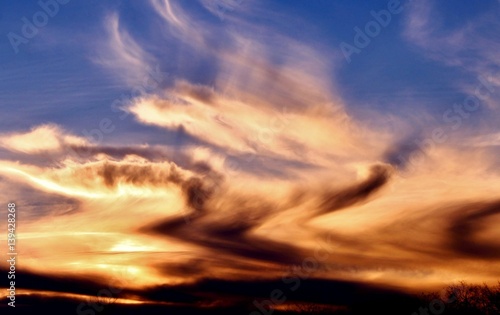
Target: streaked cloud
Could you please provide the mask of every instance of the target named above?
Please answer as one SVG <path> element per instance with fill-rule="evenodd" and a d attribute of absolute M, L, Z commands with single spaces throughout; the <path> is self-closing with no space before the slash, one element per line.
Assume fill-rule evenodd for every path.
<path fill-rule="evenodd" d="M 58 126 L 53 124 L 48 124 L 35 127 L 28 132 L 19 132 L 0 135 L 0 142 L 4 148 L 15 151 L 26 153 L 55 152 L 60 150 L 67 146 L 77 146 L 88 145 L 88 141 L 84 138 L 68 134 Z"/>
<path fill-rule="evenodd" d="M 104 66 L 114 73 L 118 80 L 122 80 L 130 86 L 135 86 L 143 82 L 144 77 L 148 75 L 148 70 L 153 69 L 152 65 L 156 63 L 153 56 L 144 49 L 140 43 L 135 39 L 131 35 L 124 27 L 120 25 L 120 19 L 117 13 L 112 13 L 107 16 L 105 22 L 105 31 L 106 37 L 101 39 L 102 42 L 101 49 L 97 51 L 97 55 L 93 57 L 96 63 Z"/>

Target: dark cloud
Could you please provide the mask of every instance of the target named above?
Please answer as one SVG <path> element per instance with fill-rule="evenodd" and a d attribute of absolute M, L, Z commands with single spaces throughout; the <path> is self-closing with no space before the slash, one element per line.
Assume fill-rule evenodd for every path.
<path fill-rule="evenodd" d="M 104 288 L 107 288 L 112 285 L 110 279 L 106 279 L 97 277 L 90 278 L 87 276 L 74 276 L 69 277 L 66 275 L 58 275 L 57 273 L 45 274 L 32 272 L 18 269 L 16 270 L 15 279 L 16 283 L 25 290 L 50 291 L 64 293 L 70 293 L 88 295 L 96 295 L 98 291 Z M 8 273 L 6 269 L 0 269 L 3 274 L 7 274 Z"/>
<path fill-rule="evenodd" d="M 159 167 L 156 165 L 149 165 L 119 164 L 111 162 L 103 162 L 95 171 L 98 176 L 102 177 L 106 186 L 111 187 L 115 187 L 119 183 L 123 183 L 132 184 L 138 186 L 150 186 L 164 185 L 168 183 L 180 184 L 183 180 L 183 176 L 175 164 L 172 163 L 163 167 Z M 87 167 L 90 168 L 94 168 L 94 165 Z"/>
<path fill-rule="evenodd" d="M 224 188 L 218 187 L 217 191 L 206 190 L 204 183 L 198 179 L 192 179 L 183 184 L 190 210 L 182 216 L 167 218 L 162 222 L 146 226 L 139 230 L 144 233 L 150 233 L 168 236 L 212 250 L 218 254 L 226 254 L 252 260 L 285 264 L 298 264 L 306 254 L 304 251 L 284 241 L 282 242 L 259 236 L 251 233 L 273 216 L 288 209 L 286 205 L 279 206 L 262 200 L 256 203 L 249 202 L 252 196 L 224 196 L 224 200 L 231 200 L 228 204 L 221 205 L 215 201 L 222 197 Z M 367 180 L 344 189 L 327 194 L 317 210 L 311 209 L 314 215 L 318 215 L 343 208 L 364 200 L 385 184 L 390 176 L 390 170 L 387 166 L 377 165 L 371 168 L 371 174 Z M 212 219 L 220 212 L 228 211 L 232 215 L 216 220 Z M 304 197 L 302 192 L 302 196 L 290 197 L 295 201 L 287 204 L 297 205 Z M 346 244 L 353 241 L 343 240 L 340 244 Z M 355 242 L 360 246 L 364 242 Z M 213 198 L 215 202 L 209 202 Z"/>
<path fill-rule="evenodd" d="M 348 207 L 354 204 L 365 200 L 388 182 L 391 172 L 387 166 L 379 165 L 371 167 L 371 173 L 369 177 L 361 183 L 353 185 L 339 191 L 333 191 L 326 193 L 323 197 L 324 200 L 316 214 L 323 214 L 327 213 Z"/>
<path fill-rule="evenodd" d="M 390 147 L 385 154 L 384 161 L 393 165 L 399 169 L 403 170 L 411 166 L 411 163 L 415 163 L 417 156 L 419 157 L 426 154 L 426 148 L 418 144 L 422 142 L 422 135 L 416 133 L 412 133 Z"/>
<path fill-rule="evenodd" d="M 498 229 L 491 226 L 494 221 L 490 221 L 490 217 L 496 216 L 500 216 L 500 200 L 488 202 L 476 202 L 461 206 L 455 211 L 455 217 L 452 218 L 452 223 L 449 229 L 450 242 L 452 247 L 458 254 L 476 258 L 495 260 L 500 258 L 500 241 L 491 238 L 487 240 L 478 238 L 478 234 L 486 229 Z"/>
<path fill-rule="evenodd" d="M 214 251 L 214 255 L 228 254 L 247 259 L 291 264 L 300 262 L 301 252 L 299 249 L 284 242 L 273 241 L 265 238 L 252 235 L 251 231 L 262 224 L 262 220 L 258 220 L 247 222 L 244 217 L 239 220 L 232 220 L 228 222 L 214 222 L 206 221 L 207 214 L 193 214 L 186 218 L 182 217 L 169 218 L 158 224 L 141 229 L 141 232 L 158 234 L 176 238 L 182 241 L 192 243 Z"/>
<path fill-rule="evenodd" d="M 216 99 L 217 99 L 217 95 L 213 89 L 209 87 L 202 85 L 196 85 L 190 84 L 185 81 L 180 81 L 176 83 L 176 90 L 180 93 L 193 98 L 206 104 L 207 105 L 215 105 Z"/>
<path fill-rule="evenodd" d="M 23 283 L 23 289 L 37 291 L 46 291 L 86 295 L 90 298 L 95 297 L 103 290 L 109 290 L 115 298 L 139 298 L 144 301 L 170 303 L 168 307 L 175 306 L 202 310 L 203 305 L 216 305 L 216 301 L 223 301 L 227 304 L 244 305 L 251 311 L 255 300 L 260 304 L 264 300 L 268 300 L 271 293 L 275 290 L 280 290 L 288 303 L 299 302 L 307 302 L 331 305 L 344 305 L 355 309 L 363 305 L 367 306 L 384 305 L 388 308 L 395 308 L 395 302 L 408 308 L 418 300 L 396 288 L 365 284 L 364 283 L 338 280 L 304 279 L 294 274 L 283 274 L 283 279 L 267 280 L 230 280 L 207 278 L 189 284 L 165 285 L 135 289 L 116 285 L 117 281 L 107 279 L 89 280 L 82 277 L 64 277 L 51 274 L 39 274 L 27 272 L 17 272 L 19 283 Z M 59 301 L 60 297 L 46 297 L 45 303 L 49 303 L 48 300 Z M 32 298 L 36 299 L 37 294 L 33 291 Z M 0 272 L 7 272 L 3 268 Z"/>

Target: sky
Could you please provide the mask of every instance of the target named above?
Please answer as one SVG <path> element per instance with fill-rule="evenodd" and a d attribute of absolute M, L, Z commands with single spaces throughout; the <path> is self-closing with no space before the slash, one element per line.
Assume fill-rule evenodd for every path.
<path fill-rule="evenodd" d="M 18 269 L 27 279 L 18 283 L 18 295 L 87 297 L 112 279 L 120 279 L 122 289 L 117 294 L 123 303 L 191 303 L 205 307 L 230 303 L 244 296 L 263 299 L 274 284 L 300 290 L 300 279 L 314 279 L 310 288 L 350 286 L 404 293 L 438 287 L 462 280 L 474 283 L 496 283 L 500 277 L 500 200 L 497 192 L 500 182 L 500 1 L 306 1 L 290 0 L 108 1 L 44 0 L 0 3 L 0 91 L 0 189 L 1 217 L 7 218 L 7 203 L 17 204 Z M 314 298 L 289 296 L 286 305 Z M 81 285 L 70 287 L 58 278 L 72 279 Z M 1 243 L 7 249 L 7 234 L 2 232 Z M 164 293 L 180 289 L 184 295 Z M 250 289 L 259 283 L 259 295 Z M 7 230 L 6 218 L 0 225 Z M 326 304 L 342 305 L 338 300 Z"/>

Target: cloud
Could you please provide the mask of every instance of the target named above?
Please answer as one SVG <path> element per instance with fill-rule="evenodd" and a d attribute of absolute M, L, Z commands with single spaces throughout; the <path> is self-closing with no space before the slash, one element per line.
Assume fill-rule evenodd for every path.
<path fill-rule="evenodd" d="M 500 133 L 494 133 L 492 134 L 482 135 L 474 138 L 470 140 L 468 144 L 472 146 L 482 146 L 486 147 L 491 146 L 500 146 Z"/>
<path fill-rule="evenodd" d="M 128 31 L 123 29 L 120 24 L 120 19 L 118 14 L 114 13 L 107 16 L 105 22 L 105 30 L 107 34 L 106 38 L 102 39 L 97 51 L 97 55 L 93 57 L 94 61 L 108 69 L 114 73 L 118 79 L 123 80 L 129 85 L 134 87 L 138 84 L 143 82 L 145 77 L 151 70 L 156 62 L 153 56 L 145 50 L 143 46 L 136 39 L 132 37 Z"/>
<path fill-rule="evenodd" d="M 55 152 L 60 150 L 67 146 L 77 146 L 88 145 L 87 140 L 81 137 L 69 135 L 62 129 L 58 126 L 53 124 L 47 124 L 34 127 L 28 132 L 20 132 L 0 135 L 0 145 L 9 150 L 30 154 L 44 152 Z"/>
<path fill-rule="evenodd" d="M 270 293 L 279 290 L 286 299 L 285 305 L 293 306 L 304 302 L 317 303 L 327 306 L 344 306 L 358 310 L 390 305 L 399 312 L 419 305 L 419 301 L 414 297 L 395 288 L 338 280 L 301 279 L 296 275 L 290 275 L 289 281 L 273 280 L 225 280 L 209 278 L 188 284 L 165 285 L 148 287 L 140 289 L 121 288 L 119 279 L 98 279 L 90 280 L 79 277 L 60 277 L 49 274 L 40 274 L 23 271 L 18 274 L 20 279 L 26 283 L 25 290 L 26 294 L 20 292 L 17 298 L 20 304 L 15 306 L 26 311 L 33 302 L 52 308 L 59 314 L 70 311 L 75 311 L 76 307 L 81 310 L 93 310 L 90 301 L 103 302 L 94 298 L 99 294 L 112 296 L 113 305 L 93 304 L 99 309 L 111 307 L 122 312 L 134 310 L 134 302 L 141 301 L 140 310 L 145 314 L 154 314 L 176 310 L 187 311 L 192 314 L 211 312 L 215 308 L 229 314 L 235 310 L 242 311 L 254 306 L 253 300 L 265 305 Z M 298 290 L 295 286 L 299 283 Z M 358 305 L 364 305 L 363 309 Z"/>
<path fill-rule="evenodd" d="M 455 27 L 444 27 L 444 15 L 437 9 L 437 5 L 429 1 L 410 1 L 408 8 L 403 33 L 409 43 L 419 48 L 424 55 L 429 58 L 449 66 L 458 67 L 476 76 L 488 77 L 489 83 L 497 88 L 500 86 L 496 80 L 498 69 L 500 65 L 500 58 L 492 52 L 500 48 L 498 41 L 493 33 L 500 25 L 496 17 L 500 9 L 497 3 L 487 3 L 490 7 L 488 11 L 474 16 L 467 16 L 467 20 Z M 470 87 L 466 84 L 464 88 L 468 94 L 473 94 L 475 86 Z"/>
<path fill-rule="evenodd" d="M 325 194 L 325 199 L 323 204 L 321 205 L 320 214 L 331 212 L 351 206 L 366 199 L 389 181 L 391 170 L 389 166 L 377 165 L 371 168 L 371 173 L 369 177 L 360 183 L 339 191 L 335 191 Z"/>
<path fill-rule="evenodd" d="M 498 200 L 494 199 L 500 179 L 496 154 L 484 144 L 496 143 L 495 132 L 484 130 L 485 138 L 473 138 L 466 129 L 459 134 L 467 137 L 421 148 L 412 141 L 413 135 L 423 141 L 425 122 L 420 133 L 394 118 L 401 129 L 392 134 L 359 118 L 364 115 L 376 120 L 383 114 L 354 112 L 342 98 L 332 74 L 336 74 L 335 63 L 311 47 L 280 34 L 249 35 L 259 26 L 239 33 L 233 30 L 223 34 L 226 45 L 215 45 L 206 33 L 215 34 L 216 29 L 197 21 L 178 2 L 154 1 L 150 2 L 172 34 L 170 49 L 175 50 L 179 40 L 210 60 L 210 80 L 191 80 L 188 75 L 178 77 L 171 85 L 155 94 L 134 98 L 126 109 L 139 124 L 156 126 L 155 131 L 181 130 L 194 140 L 188 145 L 166 146 L 128 142 L 118 145 L 89 142 L 55 125 L 41 125 L 29 131 L 0 135 L 0 145 L 16 154 L 0 161 L 1 186 L 24 207 L 39 208 L 40 215 L 30 216 L 18 236 L 27 240 L 19 252 L 31 273 L 44 273 L 55 270 L 67 276 L 83 274 L 100 279 L 116 274 L 125 266 L 131 267 L 123 277 L 129 294 L 147 301 L 165 299 L 171 302 L 214 303 L 205 292 L 216 292 L 224 295 L 265 296 L 287 271 L 322 251 L 324 259 L 319 260 L 312 280 L 290 299 L 301 302 L 353 301 L 357 289 L 374 295 L 381 284 L 405 287 L 430 286 L 456 277 L 478 282 L 494 280 L 500 272 L 498 265 L 488 264 L 497 257 L 498 243 Z M 132 37 L 115 13 L 106 18 L 109 40 L 99 61 L 125 80 L 137 80 L 153 59 L 144 45 Z M 440 49 L 451 55 L 467 41 L 462 32 L 445 40 L 442 47 L 433 48 L 442 35 L 435 36 L 432 8 L 415 3 L 404 34 L 432 57 L 440 58 Z M 70 292 L 88 294 L 69 287 L 64 280 L 57 284 L 34 280 L 31 289 L 56 291 L 57 285 Z M 341 292 L 335 297 L 320 291 L 326 288 Z M 241 27 L 247 25 L 235 16 L 230 21 Z M 473 150 L 463 146 L 471 142 L 476 144 Z M 460 56 L 450 62 L 460 64 Z M 34 190 L 36 195 L 22 195 Z M 367 283 L 377 285 L 373 291 Z"/>
<path fill-rule="evenodd" d="M 488 0 L 484 4 L 488 9 L 472 12 L 462 13 L 461 23 L 457 24 L 443 11 L 441 6 L 429 1 L 410 1 L 406 13 L 405 27 L 402 34 L 409 44 L 425 57 L 435 62 L 436 67 L 444 66 L 443 70 L 453 68 L 453 71 L 460 74 L 449 79 L 450 83 L 456 87 L 457 101 L 453 103 L 453 110 L 463 107 L 470 108 L 474 107 L 470 114 L 466 114 L 458 127 L 454 126 L 448 137 L 450 141 L 460 142 L 464 140 L 474 146 L 482 145 L 486 146 L 495 142 L 494 137 L 487 139 L 485 134 L 493 133 L 491 128 L 500 122 L 500 117 L 498 113 L 500 102 L 497 96 L 500 90 L 500 58 L 492 52 L 500 49 L 497 33 L 500 26 L 497 16 L 500 11 L 499 4 Z M 448 121 L 445 117 L 449 111 L 444 111 L 441 115 L 439 128 L 445 127 Z M 481 126 L 477 126 L 475 122 L 481 120 Z"/>
<path fill-rule="evenodd" d="M 500 222 L 500 202 L 498 200 L 490 202 L 486 202 L 470 203 L 457 209 L 458 216 L 454 221 L 449 230 L 453 248 L 461 255 L 496 260 L 500 257 L 500 243 L 492 240 L 498 239 L 496 233 L 492 228 L 493 222 Z"/>
<path fill-rule="evenodd" d="M 228 74 L 232 76 L 231 85 L 223 85 L 224 92 L 207 86 L 191 84 L 185 81 L 179 81 L 165 93 L 149 97 L 137 98 L 127 110 L 143 123 L 159 126 L 171 130 L 181 129 L 196 138 L 216 148 L 224 150 L 225 154 L 251 154 L 297 161 L 305 156 L 314 164 L 320 165 L 331 164 L 332 160 L 369 154 L 377 155 L 388 138 L 388 134 L 378 133 L 371 133 L 348 115 L 342 105 L 324 89 L 324 82 L 313 83 L 318 79 L 291 67 L 283 66 L 279 68 L 261 60 L 244 59 L 241 55 L 232 66 L 231 74 L 221 68 L 220 77 L 223 81 Z"/>
<path fill-rule="evenodd" d="M 453 66 L 463 66 L 465 61 L 462 55 L 463 50 L 475 50 L 479 52 L 478 47 L 472 46 L 475 40 L 472 36 L 474 29 L 473 24 L 469 23 L 453 29 L 446 30 L 443 26 L 442 18 L 436 8 L 436 5 L 429 1 L 411 1 L 408 8 L 405 27 L 403 32 L 409 42 L 414 45 L 422 49 L 426 56 Z M 481 23 L 481 21 L 476 21 L 476 23 Z"/>
<path fill-rule="evenodd" d="M 166 27 L 169 31 L 171 35 L 182 40 L 185 43 L 200 48 L 208 48 L 206 40 L 207 33 L 203 23 L 197 21 L 185 13 L 179 2 L 172 2 L 169 0 L 151 0 L 150 3 L 157 13 L 165 23 L 162 27 Z"/>
<path fill-rule="evenodd" d="M 131 156 L 127 156 L 124 160 L 118 161 L 103 157 L 96 161 L 82 163 L 71 160 L 65 160 L 60 167 L 45 168 L 41 167 L 4 162 L 0 163 L 4 174 L 24 177 L 27 182 L 42 189 L 72 196 L 102 197 L 115 194 L 136 194 L 141 195 L 159 193 L 171 186 L 190 186 L 189 182 L 195 180 L 196 174 L 190 171 L 182 169 L 172 162 L 152 162 Z"/>

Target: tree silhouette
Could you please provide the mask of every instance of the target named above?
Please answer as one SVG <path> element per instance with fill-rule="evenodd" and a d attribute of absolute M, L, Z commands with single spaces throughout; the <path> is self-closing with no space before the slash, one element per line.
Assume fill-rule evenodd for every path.
<path fill-rule="evenodd" d="M 500 314 L 500 281 L 497 286 L 491 287 L 485 284 L 481 285 L 473 284 L 468 284 L 462 281 L 459 284 L 451 285 L 446 288 L 444 296 L 441 296 L 437 293 L 423 294 L 422 296 L 424 301 L 431 302 L 440 299 L 445 302 L 446 314 L 453 314 L 460 315 L 464 314 L 473 315 L 496 315 Z"/>

